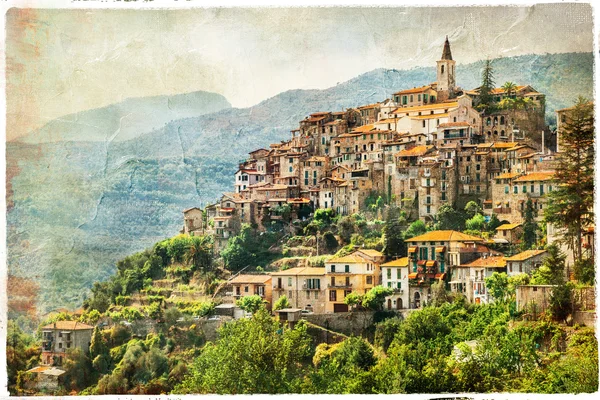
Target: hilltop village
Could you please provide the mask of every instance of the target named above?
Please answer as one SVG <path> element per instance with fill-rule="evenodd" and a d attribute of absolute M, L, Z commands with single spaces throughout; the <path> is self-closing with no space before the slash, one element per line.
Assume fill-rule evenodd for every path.
<path fill-rule="evenodd" d="M 351 215 L 364 210 L 368 197 L 381 197 L 404 212 L 409 221 L 420 220 L 428 224 L 434 223 L 440 207 L 446 204 L 461 209 L 470 202 L 476 202 L 487 221 L 493 215 L 504 223 L 497 227 L 495 237 L 483 238 L 451 230 L 434 231 L 409 239 L 408 254 L 386 259 L 380 251 L 361 249 L 350 255 L 328 259 L 324 268 L 296 268 L 267 275 L 239 275 L 231 281 L 236 295 L 261 294 L 271 305 L 283 294 L 294 299 L 297 307 L 325 313 L 349 311 L 344 297 L 353 292 L 363 294 L 377 285 L 393 288 L 395 294 L 387 298 L 388 309 L 418 308 L 431 297 L 430 284 L 439 280 L 446 282 L 451 291 L 463 293 L 474 303 L 490 301 L 484 279 L 502 270 L 514 275 L 535 270 L 546 255 L 546 250 L 528 250 L 517 254 L 511 246 L 520 243 L 528 200 L 534 221 L 542 223 L 546 202 L 545 194 L 552 191 L 557 141 L 546 139 L 550 132 L 545 125 L 545 96 L 530 86 L 508 83 L 500 88 L 493 88 L 487 95 L 497 107 L 474 107 L 482 103 L 481 88 L 464 90 L 456 85 L 456 62 L 452 57 L 450 42 L 446 39 L 441 57 L 437 62 L 437 81 L 423 86 L 399 91 L 386 100 L 342 111 L 315 112 L 304 118 L 289 140 L 251 151 L 234 175 L 234 192 L 223 194 L 219 202 L 201 209 L 193 208 L 184 211 L 184 234 L 213 235 L 216 253 L 225 248 L 229 239 L 237 235 L 243 222 L 264 230 L 274 221 L 289 223 L 294 220 L 307 218 L 316 209 L 331 209 L 337 215 Z M 547 226 L 548 245 L 555 240 L 553 226 Z M 569 110 L 557 111 L 559 125 Z M 593 244 L 593 226 L 584 239 Z M 508 254 L 491 249 L 496 248 L 507 245 Z"/>
<path fill-rule="evenodd" d="M 397 92 L 380 102 L 340 111 L 315 112 L 303 119 L 288 140 L 251 151 L 234 174 L 234 190 L 213 204 L 183 210 L 184 224 L 180 234 L 118 261 L 115 275 L 94 284 L 80 311 L 52 313 L 43 317 L 36 337 L 23 334 L 18 322 L 9 322 L 9 388 L 13 394 L 52 394 L 309 393 L 589 392 L 597 390 L 598 365 L 595 320 L 593 193 L 593 105 L 581 99 L 574 107 L 558 110 L 556 135 L 545 124 L 545 96 L 527 84 L 492 86 L 490 62 L 485 63 L 481 87 L 466 91 L 456 85 L 456 64 L 446 37 L 435 82 Z M 578 188 L 557 213 L 577 202 L 576 223 L 548 217 L 549 198 L 567 186 Z M 570 177 L 565 171 L 563 147 L 573 152 L 573 138 L 561 140 L 579 122 L 581 141 Z M 561 240 L 568 231 L 572 243 Z"/>

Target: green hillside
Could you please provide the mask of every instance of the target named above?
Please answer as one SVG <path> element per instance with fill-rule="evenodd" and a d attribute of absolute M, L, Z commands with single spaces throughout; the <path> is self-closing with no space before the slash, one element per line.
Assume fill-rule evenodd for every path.
<path fill-rule="evenodd" d="M 242 109 L 227 108 L 205 115 L 174 120 L 155 130 L 129 132 L 135 139 L 117 141 L 83 141 L 73 133 L 68 141 L 24 143 L 7 142 L 8 229 L 9 273 L 32 278 L 41 284 L 39 303 L 43 310 L 79 306 L 93 281 L 105 279 L 113 272 L 116 260 L 177 233 L 182 224 L 181 212 L 184 208 L 206 204 L 232 188 L 232 176 L 239 160 L 245 158 L 248 151 L 288 138 L 290 133 L 309 112 L 342 109 L 385 99 L 394 91 L 433 82 L 434 68 L 418 68 L 406 71 L 376 69 L 326 90 L 295 90 L 284 92 L 253 107 Z M 499 85 L 508 80 L 521 84 L 529 84 L 547 95 L 548 116 L 554 109 L 569 106 L 578 95 L 592 97 L 593 79 L 593 57 L 591 53 L 531 55 L 494 60 L 496 81 Z M 478 86 L 481 62 L 457 66 L 458 82 L 464 89 Z M 114 116 L 106 116 L 103 108 L 97 116 L 93 110 L 80 114 L 79 124 L 85 125 L 84 115 L 92 121 L 114 120 Z"/>

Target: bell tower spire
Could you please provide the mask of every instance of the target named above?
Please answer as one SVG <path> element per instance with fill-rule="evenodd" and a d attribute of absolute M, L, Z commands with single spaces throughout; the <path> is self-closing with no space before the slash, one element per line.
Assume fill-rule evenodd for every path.
<path fill-rule="evenodd" d="M 453 97 L 456 84 L 455 77 L 455 65 L 456 63 L 452 58 L 450 43 L 447 35 L 446 37 L 441 59 L 437 61 L 437 84 L 438 100 L 442 101 Z"/>

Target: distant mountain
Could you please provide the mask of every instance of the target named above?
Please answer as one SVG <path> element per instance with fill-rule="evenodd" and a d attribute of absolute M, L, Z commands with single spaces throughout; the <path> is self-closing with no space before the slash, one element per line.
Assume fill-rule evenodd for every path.
<path fill-rule="evenodd" d="M 121 141 L 133 139 L 139 135 L 153 130 L 162 128 L 166 123 L 183 118 L 196 117 L 205 114 L 215 112 L 232 107 L 226 98 L 219 94 L 201 91 L 169 96 L 158 96 L 127 99 L 121 102 L 104 107 L 67 115 L 49 122 L 41 128 L 16 140 L 27 143 L 37 143 L 67 141 Z"/>
<path fill-rule="evenodd" d="M 136 139 L 117 141 L 66 141 L 42 143 L 7 142 L 7 161 L 9 192 L 8 233 L 9 271 L 14 274 L 34 278 L 41 284 L 40 301 L 42 309 L 79 305 L 92 282 L 106 278 L 113 272 L 115 260 L 142 249 L 163 238 L 175 235 L 182 226 L 182 210 L 187 207 L 202 205 L 218 198 L 222 192 L 232 190 L 232 178 L 239 160 L 244 159 L 249 151 L 289 138 L 289 131 L 297 127 L 299 121 L 311 112 L 343 109 L 382 100 L 401 89 L 422 85 L 436 80 L 434 68 L 416 68 L 405 71 L 379 69 L 361 75 L 351 80 L 324 90 L 291 90 L 268 99 L 253 107 L 242 109 L 228 108 L 202 116 L 179 119 L 151 131 L 130 131 Z M 593 57 L 591 53 L 531 55 L 493 60 L 497 86 L 509 80 L 517 84 L 528 84 L 547 95 L 548 117 L 552 116 L 555 109 L 570 105 L 579 94 L 592 98 L 593 78 Z M 457 82 L 466 89 L 478 86 L 482 62 L 457 66 Z M 91 119 L 99 126 L 103 118 L 92 113 Z"/>

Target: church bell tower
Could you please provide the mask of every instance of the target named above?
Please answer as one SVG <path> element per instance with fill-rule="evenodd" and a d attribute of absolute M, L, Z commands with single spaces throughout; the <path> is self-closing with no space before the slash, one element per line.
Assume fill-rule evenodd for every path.
<path fill-rule="evenodd" d="M 454 89 L 456 85 L 455 76 L 455 62 L 452 57 L 449 41 L 447 35 L 441 59 L 437 61 L 437 84 L 438 100 L 442 101 L 449 98 L 452 98 L 454 94 Z"/>

